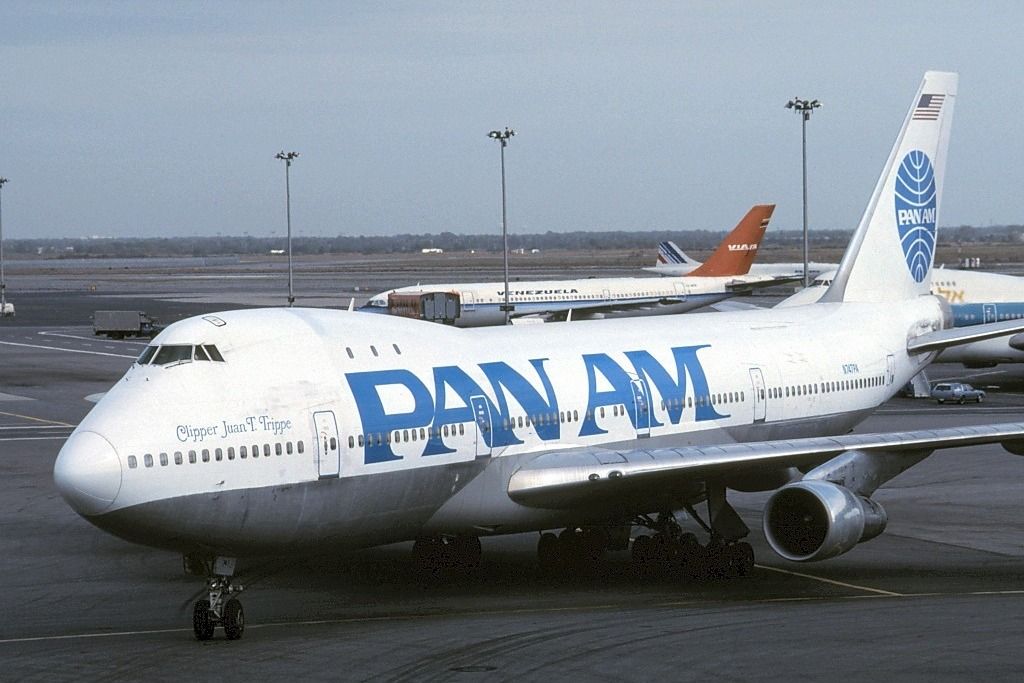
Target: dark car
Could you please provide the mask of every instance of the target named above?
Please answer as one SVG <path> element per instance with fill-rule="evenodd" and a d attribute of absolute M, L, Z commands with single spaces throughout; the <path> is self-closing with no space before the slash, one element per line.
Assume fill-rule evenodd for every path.
<path fill-rule="evenodd" d="M 984 400 L 985 392 L 981 390 L 973 388 L 970 384 L 962 383 L 947 382 L 936 384 L 931 391 L 931 397 L 941 404 L 947 401 L 953 401 L 962 404 L 968 401 L 975 401 L 980 403 Z"/>

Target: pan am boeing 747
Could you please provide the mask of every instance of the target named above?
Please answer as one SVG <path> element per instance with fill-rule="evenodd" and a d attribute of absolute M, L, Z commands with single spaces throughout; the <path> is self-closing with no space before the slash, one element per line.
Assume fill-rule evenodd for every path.
<path fill-rule="evenodd" d="M 208 594 L 193 605 L 195 637 L 208 640 L 220 624 L 229 639 L 241 637 L 245 623 L 233 576 L 237 557 L 256 554 L 297 555 L 416 539 L 413 555 L 428 566 L 472 563 L 480 553 L 479 536 L 537 530 L 541 565 L 569 570 L 625 536 L 613 532 L 636 524 L 648 530 L 631 543 L 637 567 L 732 576 L 748 573 L 754 561 L 746 526 L 727 501 L 729 489 L 773 491 L 762 520 L 768 544 L 785 559 L 808 562 L 834 557 L 883 532 L 887 514 L 870 494 L 936 449 L 999 442 L 1015 453 L 1024 449 L 1024 423 L 894 433 L 848 434 L 853 428 L 963 333 L 951 326 L 948 304 L 927 292 L 958 76 L 930 71 L 923 80 L 832 284 L 817 304 L 779 309 L 469 330 L 356 312 L 291 308 L 233 311 L 187 319 L 169 326 L 81 422 L 60 451 L 54 467 L 55 484 L 69 505 L 92 524 L 126 540 L 182 552 L 190 569 L 206 573 Z M 705 546 L 681 532 L 672 512 L 707 503 Z M 1021 332 L 1024 324 L 1011 321 L 973 328 L 972 337 Z M 929 105 L 932 116 L 917 116 L 926 99 Z"/>

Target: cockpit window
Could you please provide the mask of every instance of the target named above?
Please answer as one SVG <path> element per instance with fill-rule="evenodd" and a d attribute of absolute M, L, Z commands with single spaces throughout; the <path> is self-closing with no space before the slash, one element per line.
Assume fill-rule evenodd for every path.
<path fill-rule="evenodd" d="M 158 348 L 157 346 L 147 346 L 143 351 L 137 361 L 138 364 L 143 365 L 148 364 L 152 359 Z"/>
<path fill-rule="evenodd" d="M 156 365 L 165 365 L 178 362 L 191 361 L 193 347 L 190 345 L 162 345 L 151 362 Z"/>
<path fill-rule="evenodd" d="M 151 364 L 156 365 L 167 365 L 193 361 L 207 361 L 224 362 L 223 357 L 215 346 L 210 344 L 200 345 L 172 344 L 174 345 L 156 345 L 148 346 L 136 362 L 141 365 Z"/>

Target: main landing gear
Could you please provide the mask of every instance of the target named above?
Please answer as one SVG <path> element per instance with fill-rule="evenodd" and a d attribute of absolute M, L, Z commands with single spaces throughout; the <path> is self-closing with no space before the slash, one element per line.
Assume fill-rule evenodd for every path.
<path fill-rule="evenodd" d="M 227 640 L 237 640 L 243 636 L 245 625 L 244 609 L 236 596 L 244 590 L 243 586 L 232 583 L 231 578 L 234 573 L 236 562 L 235 558 L 218 557 L 211 559 L 186 554 L 184 561 L 187 573 L 203 575 L 207 577 L 207 598 L 196 600 L 194 604 L 192 621 L 194 633 L 197 640 L 204 641 L 211 639 L 217 626 L 222 626 Z"/>
<path fill-rule="evenodd" d="M 631 549 L 631 566 L 635 575 L 641 578 L 668 576 L 685 580 L 728 579 L 745 576 L 753 569 L 755 562 L 754 553 L 750 544 L 741 540 L 749 534 L 749 529 L 726 500 L 724 485 L 709 482 L 706 488 L 709 521 L 705 523 L 689 503 L 682 506 L 708 534 L 710 540 L 703 546 L 693 533 L 684 532 L 669 509 L 653 515 L 642 514 L 632 522 L 654 533 L 639 535 L 633 539 Z M 600 566 L 606 550 L 625 549 L 628 543 L 619 541 L 609 529 L 630 529 L 625 527 L 571 527 L 558 534 L 547 532 L 541 535 L 537 548 L 540 571 L 547 575 L 577 575 L 592 572 Z"/>

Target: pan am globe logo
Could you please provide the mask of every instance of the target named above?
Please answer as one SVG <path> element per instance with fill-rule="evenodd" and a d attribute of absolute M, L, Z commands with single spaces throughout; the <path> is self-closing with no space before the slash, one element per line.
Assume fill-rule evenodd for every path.
<path fill-rule="evenodd" d="M 909 271 L 914 280 L 919 283 L 925 279 L 932 263 L 936 240 L 936 190 L 933 166 L 927 155 L 918 149 L 910 152 L 903 158 L 897 173 L 895 188 L 895 208 L 898 232 Z"/>

